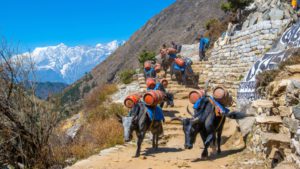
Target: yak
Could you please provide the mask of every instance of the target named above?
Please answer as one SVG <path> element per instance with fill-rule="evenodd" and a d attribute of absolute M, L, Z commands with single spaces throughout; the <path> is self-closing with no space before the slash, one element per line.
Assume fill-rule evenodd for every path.
<path fill-rule="evenodd" d="M 187 149 L 192 149 L 196 139 L 197 134 L 200 133 L 200 135 L 204 144 L 204 149 L 201 155 L 201 158 L 205 158 L 208 157 L 208 148 L 210 144 L 215 142 L 217 137 L 217 152 L 221 154 L 221 137 L 223 128 L 226 118 L 237 119 L 241 119 L 252 115 L 247 115 L 243 113 L 239 112 L 233 112 L 225 114 L 221 116 L 217 116 L 215 112 L 216 106 L 209 100 L 210 96 L 206 96 L 202 101 L 198 109 L 195 109 L 195 114 L 191 113 L 187 106 L 188 113 L 192 115 L 192 118 L 181 118 L 175 117 L 170 120 L 178 120 L 182 122 L 184 134 L 185 134 L 185 142 L 184 147 Z"/>
<path fill-rule="evenodd" d="M 144 103 L 140 102 L 139 101 L 131 110 L 131 115 L 129 116 L 123 116 L 117 115 L 117 116 L 122 124 L 124 129 L 124 141 L 127 142 L 131 141 L 133 132 L 135 130 L 138 141 L 137 139 L 137 148 L 136 153 L 134 157 L 138 157 L 140 156 L 141 146 L 142 143 L 144 138 L 147 131 L 151 131 L 153 137 L 152 140 L 152 148 L 157 149 L 158 149 L 158 143 L 159 137 L 163 132 L 163 128 L 161 120 L 151 120 L 147 112 L 149 110 Z"/>
<path fill-rule="evenodd" d="M 185 64 L 184 71 L 178 70 L 175 69 L 175 62 L 172 63 L 170 70 L 171 78 L 174 74 L 176 76 L 176 80 L 181 84 L 181 83 L 186 86 L 188 85 L 188 81 L 190 80 L 191 81 L 193 86 L 197 88 L 198 86 L 199 78 L 199 74 L 194 73 L 192 66 L 193 62 L 189 59 L 185 58 Z"/>

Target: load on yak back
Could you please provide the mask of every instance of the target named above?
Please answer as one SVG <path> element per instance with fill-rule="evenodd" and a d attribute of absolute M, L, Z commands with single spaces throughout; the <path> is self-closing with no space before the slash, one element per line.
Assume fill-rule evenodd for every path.
<path fill-rule="evenodd" d="M 146 61 L 144 64 L 144 75 L 145 79 L 148 78 L 156 78 L 156 72 L 152 65 L 151 61 Z"/>
<path fill-rule="evenodd" d="M 191 80 L 193 86 L 197 87 L 198 85 L 199 74 L 195 74 L 192 68 L 192 64 L 193 64 L 192 60 L 189 58 L 178 58 L 180 57 L 176 58 L 171 67 L 171 77 L 173 80 L 173 76 L 175 73 L 176 80 L 177 80 L 179 84 L 188 85 L 188 80 Z"/>
<path fill-rule="evenodd" d="M 169 82 L 165 79 L 161 79 L 160 81 L 156 82 L 155 79 L 151 78 L 148 78 L 146 81 L 147 91 L 151 91 L 152 90 L 156 91 L 158 90 L 164 93 L 165 95 L 164 99 L 163 100 L 160 104 L 160 106 L 162 109 L 166 101 L 167 108 L 169 106 L 174 107 L 174 95 L 171 93 L 167 92 L 166 87 L 167 89 L 168 83 Z"/>
<path fill-rule="evenodd" d="M 163 134 L 163 128 L 162 124 L 165 120 L 162 110 L 159 104 L 164 101 L 165 97 L 165 93 L 160 90 L 151 90 L 147 92 L 142 96 L 141 94 L 137 94 L 129 95 L 124 101 L 125 106 L 130 109 L 129 110 L 128 116 L 123 116 L 117 115 L 120 123 L 122 123 L 124 130 L 124 139 L 126 143 L 132 140 L 132 135 L 135 130 L 138 139 L 137 144 L 137 148 L 135 156 L 136 157 L 140 156 L 141 146 L 144 138 L 147 131 L 151 131 L 153 137 L 152 140 L 152 147 L 157 150 L 158 144 L 159 136 Z"/>
<path fill-rule="evenodd" d="M 161 50 L 160 48 L 161 65 L 164 71 L 165 72 L 164 77 L 166 77 L 167 71 L 174 61 L 174 60 L 177 56 L 177 55 L 181 50 L 181 45 L 178 45 L 174 43 L 176 42 L 171 42 L 172 47 L 170 47 L 168 48 L 166 44 L 163 44 Z"/>
<path fill-rule="evenodd" d="M 217 140 L 218 151 L 217 151 L 219 155 L 221 152 L 221 139 L 223 127 L 225 122 L 226 118 L 237 119 L 242 119 L 248 116 L 252 116 L 239 112 L 229 112 L 228 106 L 229 108 L 232 104 L 232 98 L 228 92 L 224 87 L 220 86 L 216 87 L 213 91 L 213 95 L 211 96 L 207 95 L 206 90 L 208 85 L 206 85 L 205 90 L 198 90 L 190 92 L 189 97 L 190 102 L 194 105 L 194 113 L 191 112 L 187 106 L 187 112 L 193 117 L 189 118 L 184 118 L 174 117 L 170 121 L 177 120 L 182 122 L 185 138 L 184 147 L 187 149 L 192 149 L 196 139 L 197 134 L 199 133 L 202 139 L 204 146 L 204 150 L 202 151 L 201 158 L 205 158 L 208 157 L 208 148 L 211 144 L 215 144 Z"/>

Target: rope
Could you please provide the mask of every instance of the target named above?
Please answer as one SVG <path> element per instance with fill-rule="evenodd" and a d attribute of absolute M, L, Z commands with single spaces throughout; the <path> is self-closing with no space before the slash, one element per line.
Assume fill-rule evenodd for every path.
<path fill-rule="evenodd" d="M 220 127 L 223 122 L 223 121 L 225 118 L 224 117 L 226 116 L 221 116 L 222 118 L 216 130 L 217 131 Z"/>
<path fill-rule="evenodd" d="M 217 109 L 216 106 L 216 105 L 209 97 L 209 100 L 214 107 L 215 112 L 216 116 L 220 115 L 220 114 Z M 216 131 L 218 130 L 223 122 L 223 121 L 225 118 L 224 117 L 226 116 L 222 115 L 221 114 L 221 119 L 220 123 L 219 123 L 217 128 Z"/>

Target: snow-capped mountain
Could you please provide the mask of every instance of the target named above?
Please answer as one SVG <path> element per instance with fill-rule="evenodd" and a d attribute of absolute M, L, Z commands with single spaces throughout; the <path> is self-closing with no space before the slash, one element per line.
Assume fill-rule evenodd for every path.
<path fill-rule="evenodd" d="M 52 46 L 36 48 L 33 52 L 29 53 L 24 53 L 23 55 L 30 56 L 34 63 L 36 67 L 36 71 L 35 75 L 38 82 L 60 82 L 70 84 L 74 82 L 83 76 L 87 72 L 91 71 L 96 65 L 102 62 L 110 55 L 121 45 L 125 42 L 123 41 L 113 41 L 106 44 L 98 44 L 92 47 L 90 46 L 81 46 L 69 47 L 62 43 L 56 46 Z"/>

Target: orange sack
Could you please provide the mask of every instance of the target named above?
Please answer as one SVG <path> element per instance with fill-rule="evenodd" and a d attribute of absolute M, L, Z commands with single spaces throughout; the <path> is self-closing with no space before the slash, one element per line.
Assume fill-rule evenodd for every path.
<path fill-rule="evenodd" d="M 233 102 L 232 96 L 229 93 L 225 88 L 226 87 L 221 86 L 217 86 L 213 91 L 213 95 L 214 99 L 224 106 L 227 107 L 228 107 L 232 106 Z"/>
<path fill-rule="evenodd" d="M 153 89 L 155 87 L 156 83 L 156 81 L 152 78 L 147 78 L 146 83 L 147 88 Z"/>
<path fill-rule="evenodd" d="M 180 66 L 183 67 L 185 63 L 184 59 L 180 58 L 175 58 L 175 63 Z"/>
<path fill-rule="evenodd" d="M 133 108 L 135 104 L 137 104 L 140 100 L 142 96 L 139 94 L 133 94 L 128 96 L 127 96 L 124 101 L 124 105 L 128 108 Z"/>
<path fill-rule="evenodd" d="M 146 70 L 150 70 L 151 68 L 151 63 L 149 61 L 145 61 L 147 62 L 144 62 L 144 67 Z"/>
<path fill-rule="evenodd" d="M 189 94 L 189 99 L 190 103 L 195 104 L 198 100 L 199 99 L 205 95 L 205 91 L 203 90 L 194 90 L 196 91 L 191 91 Z"/>
<path fill-rule="evenodd" d="M 160 83 L 162 84 L 164 88 L 167 88 L 168 84 L 168 80 L 164 79 L 161 79 Z"/>
<path fill-rule="evenodd" d="M 159 90 L 153 90 L 151 91 L 150 91 L 144 94 L 143 99 L 146 105 L 151 106 L 155 106 L 163 101 L 165 97 L 165 93 Z"/>

